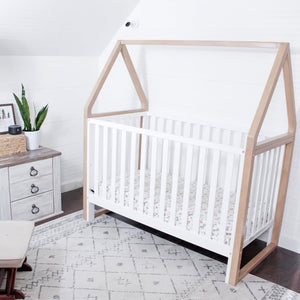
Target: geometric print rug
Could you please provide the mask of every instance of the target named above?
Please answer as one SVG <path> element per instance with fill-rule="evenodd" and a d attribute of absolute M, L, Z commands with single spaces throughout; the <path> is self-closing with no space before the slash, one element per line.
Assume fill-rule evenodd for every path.
<path fill-rule="evenodd" d="M 33 272 L 17 272 L 16 287 L 24 292 L 27 300 L 151 300 L 207 299 L 211 300 L 226 299 L 269 299 L 276 300 L 283 299 L 300 300 L 300 294 L 287 289 L 278 285 L 249 274 L 235 287 L 225 284 L 225 277 L 226 265 L 220 262 L 188 249 L 145 231 L 132 226 L 113 217 L 105 214 L 98 217 L 92 222 L 86 222 L 82 216 L 82 210 L 35 227 L 27 255 L 28 261 L 33 268 Z"/>

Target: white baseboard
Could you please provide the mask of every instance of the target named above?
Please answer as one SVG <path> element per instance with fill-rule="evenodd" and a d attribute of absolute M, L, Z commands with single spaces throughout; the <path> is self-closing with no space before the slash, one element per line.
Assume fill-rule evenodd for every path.
<path fill-rule="evenodd" d="M 69 181 L 71 182 L 63 182 L 61 185 L 61 191 L 62 193 L 65 192 L 71 191 L 75 189 L 81 188 L 83 185 L 83 183 L 82 178 L 78 178 L 80 179 Z"/>
<path fill-rule="evenodd" d="M 278 246 L 286 249 L 297 253 L 300 254 L 300 240 L 298 239 L 292 238 L 287 236 L 281 235 L 279 241 Z M 259 240 L 266 242 L 268 237 L 267 232 L 258 237 Z"/>
<path fill-rule="evenodd" d="M 281 235 L 279 240 L 279 244 L 277 244 L 281 247 L 297 253 L 300 254 L 300 240 L 292 237 L 284 236 Z"/>

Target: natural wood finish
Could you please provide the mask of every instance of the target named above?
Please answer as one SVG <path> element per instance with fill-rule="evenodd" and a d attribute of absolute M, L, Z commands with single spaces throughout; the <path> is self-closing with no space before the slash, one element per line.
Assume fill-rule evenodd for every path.
<path fill-rule="evenodd" d="M 113 65 L 117 58 L 119 53 L 122 46 L 120 42 L 121 41 L 118 41 L 115 46 L 104 67 L 100 75 L 92 92 L 85 106 L 85 118 L 90 117 L 91 117 L 92 113 L 91 114 L 92 108 L 93 106 L 99 94 L 99 93 L 103 86 L 106 80 L 108 75 L 111 70 Z"/>
<path fill-rule="evenodd" d="M 5 156 L 12 155 L 18 153 L 26 152 L 26 139 L 24 134 L 13 135 L 9 134 L 3 134 L 5 135 L 0 135 L 0 157 Z"/>
<path fill-rule="evenodd" d="M 142 87 L 137 75 L 136 71 L 133 64 L 127 49 L 125 45 L 123 45 L 121 49 L 121 53 L 133 83 L 137 93 L 142 105 L 142 109 L 147 110 L 148 110 L 148 101 Z"/>
<path fill-rule="evenodd" d="M 277 204 L 276 208 L 275 215 L 273 230 L 271 239 L 271 243 L 278 244 L 279 237 L 282 221 L 283 214 L 284 210 L 284 206 L 285 202 L 287 189 L 290 170 L 294 143 L 290 143 L 286 145 L 285 150 L 281 175 L 280 185 L 279 188 Z"/>
<path fill-rule="evenodd" d="M 127 114 L 132 113 L 136 113 L 148 111 L 145 109 L 133 109 L 131 110 L 119 111 L 113 112 L 97 113 L 93 114 L 91 118 L 95 118 L 111 116 Z"/>
<path fill-rule="evenodd" d="M 205 46 L 267 48 L 278 49 L 276 57 L 263 93 L 250 129 L 248 134 L 246 147 L 239 205 L 235 232 L 232 251 L 232 255 L 230 271 L 229 282 L 234 285 L 253 268 L 261 262 L 271 251 L 277 245 L 281 223 L 292 156 L 296 123 L 296 117 L 293 90 L 289 43 L 267 42 L 229 41 L 166 40 L 124 40 L 118 41 L 100 76 L 98 81 L 85 107 L 85 113 L 84 130 L 85 134 L 84 143 L 84 156 L 86 159 L 87 151 L 87 122 L 89 117 L 98 117 L 116 115 L 123 113 L 129 113 L 134 111 L 118 112 L 112 112 L 101 114 L 91 114 L 91 110 L 108 74 L 120 50 L 142 104 L 142 109 L 147 110 L 148 106 L 148 102 L 146 98 L 139 82 L 127 49 L 124 45 L 154 45 L 177 46 Z M 254 160 L 255 155 L 256 155 L 282 145 L 286 145 L 277 206 L 276 210 L 271 244 L 250 261 L 247 266 L 240 270 L 242 251 L 243 253 L 243 231 L 247 214 L 249 197 L 251 185 Z M 285 88 L 288 119 L 288 133 L 259 143 L 256 142 L 281 71 L 283 69 Z M 86 202 L 87 188 L 86 184 L 87 168 L 85 159 L 84 168 L 84 215 L 86 219 Z"/>
<path fill-rule="evenodd" d="M 121 45 L 144 45 L 179 46 L 207 46 L 218 47 L 216 46 L 225 47 L 240 47 L 261 48 L 272 48 L 274 49 L 279 48 L 282 43 L 276 42 L 268 42 L 246 41 L 219 41 L 189 40 L 121 40 Z"/>
<path fill-rule="evenodd" d="M 239 202 L 237 219 L 235 227 L 235 231 L 233 247 L 231 264 L 229 278 L 229 284 L 236 285 L 238 281 L 239 277 L 240 268 L 243 249 L 243 236 L 244 226 L 247 214 L 248 203 L 251 186 L 252 176 L 254 161 L 253 150 L 246 150 L 244 162 L 242 181 L 241 186 L 241 190 Z"/>
<path fill-rule="evenodd" d="M 97 82 L 85 106 L 84 115 L 84 158 L 88 157 L 87 156 L 87 134 L 88 126 L 87 122 L 88 118 L 92 118 L 108 116 L 124 114 L 132 113 L 141 112 L 148 110 L 148 100 L 147 100 L 137 75 L 126 47 L 122 46 L 120 41 L 118 41 L 115 46 L 107 62 L 104 67 L 102 72 L 99 77 Z M 137 93 L 141 102 L 141 109 L 128 110 L 116 112 L 98 113 L 92 114 L 92 108 L 105 82 L 110 71 L 121 50 L 121 53 Z M 86 159 L 84 159 L 84 171 L 83 182 L 84 180 L 83 189 L 84 200 L 83 209 L 84 213 L 83 213 L 85 220 L 87 217 L 87 209 L 86 205 L 87 193 L 87 170 Z"/>
<path fill-rule="evenodd" d="M 105 214 L 109 212 L 109 210 L 102 208 L 95 211 L 95 217 L 97 217 L 103 214 Z"/>
<path fill-rule="evenodd" d="M 241 269 L 239 273 L 239 277 L 238 281 L 240 281 L 242 279 L 249 273 L 257 266 L 271 253 L 275 250 L 276 246 L 275 244 L 271 243 L 261 251 L 253 258 Z"/>
<path fill-rule="evenodd" d="M 251 126 L 248 134 L 247 147 L 249 149 L 253 149 L 256 144 L 258 135 L 265 117 L 268 108 L 274 91 L 285 59 L 288 52 L 288 43 L 282 43 L 279 48 L 268 79 L 255 115 Z"/>
<path fill-rule="evenodd" d="M 247 215 L 250 190 L 251 187 L 254 157 L 255 154 L 262 153 L 264 148 L 266 152 L 269 147 L 274 147 L 286 144 L 285 154 L 283 162 L 281 179 L 275 216 L 272 234 L 271 244 L 276 246 L 278 242 L 284 207 L 292 156 L 296 123 L 295 110 L 292 81 L 289 47 L 289 43 L 281 43 L 278 51 L 270 74 L 250 129 L 248 134 L 241 191 L 233 249 L 229 280 L 229 284 L 236 285 L 241 278 L 241 275 L 245 276 L 247 268 L 241 273 L 240 267 L 243 248 L 243 231 Z M 257 144 L 257 138 L 262 125 L 280 74 L 282 69 L 284 69 L 284 78 L 289 127 L 289 133 L 284 137 L 279 137 L 278 140 L 271 140 Z M 248 268 L 259 263 L 254 257 L 248 264 Z M 259 254 L 264 258 L 272 251 L 266 251 Z"/>
<path fill-rule="evenodd" d="M 51 149 L 42 147 L 38 149 L 16 154 L 9 156 L 0 158 L 0 168 L 3 168 L 21 164 L 37 161 L 43 159 L 51 158 L 56 156 L 60 156 L 61 152 Z"/>
<path fill-rule="evenodd" d="M 266 140 L 262 141 L 258 143 L 257 144 L 254 151 L 254 154 L 257 155 L 261 153 L 265 152 L 272 149 L 289 143 L 293 141 L 294 141 L 294 134 L 290 133 L 284 133 L 286 134 L 279 135 Z"/>
<path fill-rule="evenodd" d="M 286 59 L 283 65 L 283 74 L 285 90 L 288 121 L 288 131 L 294 133 L 296 129 L 296 114 L 294 96 L 293 82 L 292 75 L 292 71 L 290 53 L 289 47 Z"/>

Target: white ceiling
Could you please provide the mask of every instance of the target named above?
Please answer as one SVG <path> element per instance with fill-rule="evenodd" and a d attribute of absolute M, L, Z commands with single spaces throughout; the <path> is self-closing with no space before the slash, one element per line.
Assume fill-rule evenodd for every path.
<path fill-rule="evenodd" d="M 109 41 L 124 22 L 139 0 L 31 0 L 0 0 L 0 55 L 10 55 L 73 56 L 96 56 L 100 54 Z"/>

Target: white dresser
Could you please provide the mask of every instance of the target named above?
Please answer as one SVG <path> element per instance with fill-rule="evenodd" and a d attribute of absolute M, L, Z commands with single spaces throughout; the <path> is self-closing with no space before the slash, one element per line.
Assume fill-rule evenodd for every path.
<path fill-rule="evenodd" d="M 7 157 L 0 158 L 0 220 L 30 220 L 39 221 L 53 216 L 62 213 L 61 206 L 60 171 L 60 159 L 61 153 L 52 149 L 44 148 L 17 154 Z"/>

